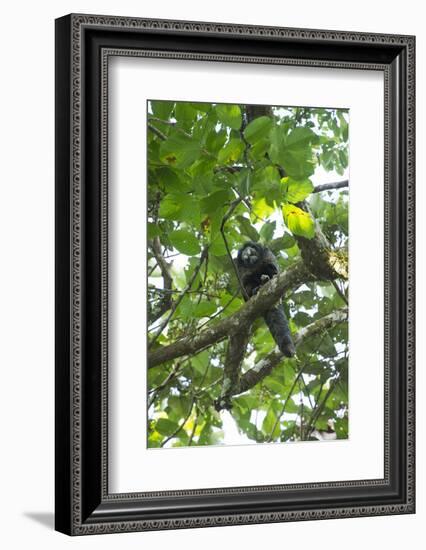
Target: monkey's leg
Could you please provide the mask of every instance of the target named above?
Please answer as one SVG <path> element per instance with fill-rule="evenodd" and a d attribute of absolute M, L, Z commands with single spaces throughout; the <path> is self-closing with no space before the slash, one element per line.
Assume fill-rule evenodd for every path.
<path fill-rule="evenodd" d="M 295 353 L 295 347 L 291 337 L 288 321 L 282 304 L 279 304 L 274 307 L 265 313 L 264 318 L 267 325 L 273 337 L 281 352 L 287 357 L 293 357 Z"/>

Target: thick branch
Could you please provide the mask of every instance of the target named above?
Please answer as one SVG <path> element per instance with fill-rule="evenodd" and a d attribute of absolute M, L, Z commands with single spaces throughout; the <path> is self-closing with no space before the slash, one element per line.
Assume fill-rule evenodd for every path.
<path fill-rule="evenodd" d="M 263 286 L 258 293 L 244 304 L 241 309 L 223 320 L 197 334 L 190 335 L 168 346 L 153 350 L 148 357 L 148 367 L 152 368 L 164 362 L 169 361 L 181 356 L 193 354 L 217 342 L 246 328 L 279 300 L 286 291 L 297 287 L 304 283 L 314 279 L 302 261 L 298 262 Z"/>
<path fill-rule="evenodd" d="M 221 396 L 215 404 L 217 410 L 225 409 L 231 407 L 230 398 L 233 394 L 240 378 L 240 371 L 248 343 L 250 332 L 250 327 L 237 333 L 229 337 L 227 352 L 225 360 Z"/>
<path fill-rule="evenodd" d="M 310 214 L 315 224 L 315 236 L 311 239 L 294 235 L 301 253 L 302 259 L 308 268 L 318 279 L 331 281 L 337 278 L 348 280 L 348 262 L 347 251 L 343 249 L 335 251 L 322 231 L 320 226 L 313 215 L 306 200 L 297 204 L 298 207 Z"/>
<path fill-rule="evenodd" d="M 241 377 L 239 385 L 236 389 L 234 395 L 241 394 L 254 386 L 271 373 L 274 368 L 284 359 L 284 355 L 277 349 L 259 361 L 253 368 L 249 370 Z M 308 325 L 299 331 L 294 337 L 294 342 L 296 349 L 308 339 L 327 330 L 336 324 L 347 320 L 348 314 L 348 308 L 343 308 L 335 311 Z"/>

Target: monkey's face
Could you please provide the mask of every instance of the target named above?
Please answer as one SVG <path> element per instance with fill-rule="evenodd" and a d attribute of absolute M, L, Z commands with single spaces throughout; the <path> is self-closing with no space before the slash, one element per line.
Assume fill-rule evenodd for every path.
<path fill-rule="evenodd" d="M 261 251 L 257 245 L 253 243 L 248 243 L 240 252 L 240 260 L 243 265 L 247 266 L 252 266 L 256 264 L 261 258 Z"/>

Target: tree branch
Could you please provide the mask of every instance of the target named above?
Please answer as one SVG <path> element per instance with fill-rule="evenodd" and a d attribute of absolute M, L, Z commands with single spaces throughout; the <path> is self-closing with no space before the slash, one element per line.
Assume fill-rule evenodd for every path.
<path fill-rule="evenodd" d="M 345 249 L 334 250 L 312 213 L 307 202 L 303 201 L 296 204 L 297 206 L 309 214 L 314 221 L 315 227 L 315 234 L 313 238 L 309 239 L 300 236 L 294 235 L 301 253 L 302 259 L 308 268 L 318 279 L 331 281 L 337 278 L 348 280 L 348 255 Z"/>
<path fill-rule="evenodd" d="M 248 296 L 243 284 L 237 267 L 235 261 L 232 256 L 225 234 L 224 229 L 226 223 L 234 211 L 237 206 L 243 201 L 243 197 L 239 196 L 230 205 L 228 210 L 223 217 L 221 224 L 220 229 L 228 255 L 233 266 L 234 271 L 239 284 L 242 295 L 247 301 Z"/>
<path fill-rule="evenodd" d="M 287 395 L 281 410 L 274 423 L 273 427 L 267 440 L 267 442 L 271 442 L 276 428 L 277 427 L 290 399 L 296 386 L 296 385 L 303 373 L 304 368 L 307 366 L 305 362 L 299 370 L 295 379 Z"/>
<path fill-rule="evenodd" d="M 329 190 L 338 189 L 344 188 L 349 186 L 349 180 L 343 180 L 343 181 L 331 183 L 327 183 L 315 186 L 312 192 L 312 193 L 316 193 Z"/>
<path fill-rule="evenodd" d="M 279 300 L 286 291 L 298 287 L 303 283 L 314 280 L 312 275 L 301 260 L 294 263 L 290 268 L 273 278 L 260 289 L 258 293 L 244 304 L 240 310 L 222 320 L 216 324 L 196 334 L 192 334 L 167 346 L 156 349 L 150 352 L 148 358 L 148 368 L 152 368 L 164 362 L 186 355 L 191 355 L 247 327 L 257 318 L 261 316 Z"/>
<path fill-rule="evenodd" d="M 240 375 L 240 371 L 248 343 L 250 332 L 250 327 L 230 336 L 225 360 L 221 394 L 215 405 L 216 410 L 228 409 L 231 408 L 230 398 L 234 393 L 239 381 Z"/>
<path fill-rule="evenodd" d="M 246 391 L 253 387 L 273 371 L 272 370 L 286 357 L 277 349 L 276 349 L 259 361 L 253 368 L 249 370 L 241 377 L 239 385 L 233 395 L 237 395 Z M 299 331 L 294 337 L 294 342 L 296 349 L 308 339 L 327 330 L 331 327 L 340 322 L 347 320 L 348 316 L 348 308 L 341 308 L 308 325 Z"/>
<path fill-rule="evenodd" d="M 159 237 L 157 236 L 151 241 L 149 241 L 149 245 L 160 269 L 163 279 L 163 289 L 171 291 L 173 280 L 170 271 L 171 265 L 165 259 L 161 250 L 161 243 Z M 158 309 L 149 320 L 151 324 L 158 320 L 162 315 L 172 307 L 172 294 L 170 292 L 165 294 L 162 298 Z"/>
<path fill-rule="evenodd" d="M 164 141 L 167 139 L 167 136 L 162 132 L 151 124 L 149 122 L 148 125 L 148 129 L 161 140 Z"/>
<path fill-rule="evenodd" d="M 199 262 L 185 288 L 179 296 L 179 297 L 174 304 L 169 314 L 166 318 L 161 325 L 153 338 L 149 344 L 151 348 L 159 336 L 165 328 L 169 322 L 174 313 L 186 294 L 191 288 L 198 274 L 207 255 L 208 248 L 206 246 L 202 251 Z"/>

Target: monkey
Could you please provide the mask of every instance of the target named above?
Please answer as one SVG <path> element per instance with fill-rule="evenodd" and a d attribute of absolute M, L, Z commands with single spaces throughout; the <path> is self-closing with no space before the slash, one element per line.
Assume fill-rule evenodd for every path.
<path fill-rule="evenodd" d="M 265 246 L 252 242 L 246 242 L 239 250 L 237 255 L 236 264 L 241 281 L 249 299 L 256 294 L 261 286 L 279 273 L 279 267 L 275 256 L 271 250 Z M 295 354 L 295 347 L 291 335 L 287 318 L 281 301 L 264 314 L 264 319 L 273 337 L 281 352 L 287 357 L 293 357 Z"/>

